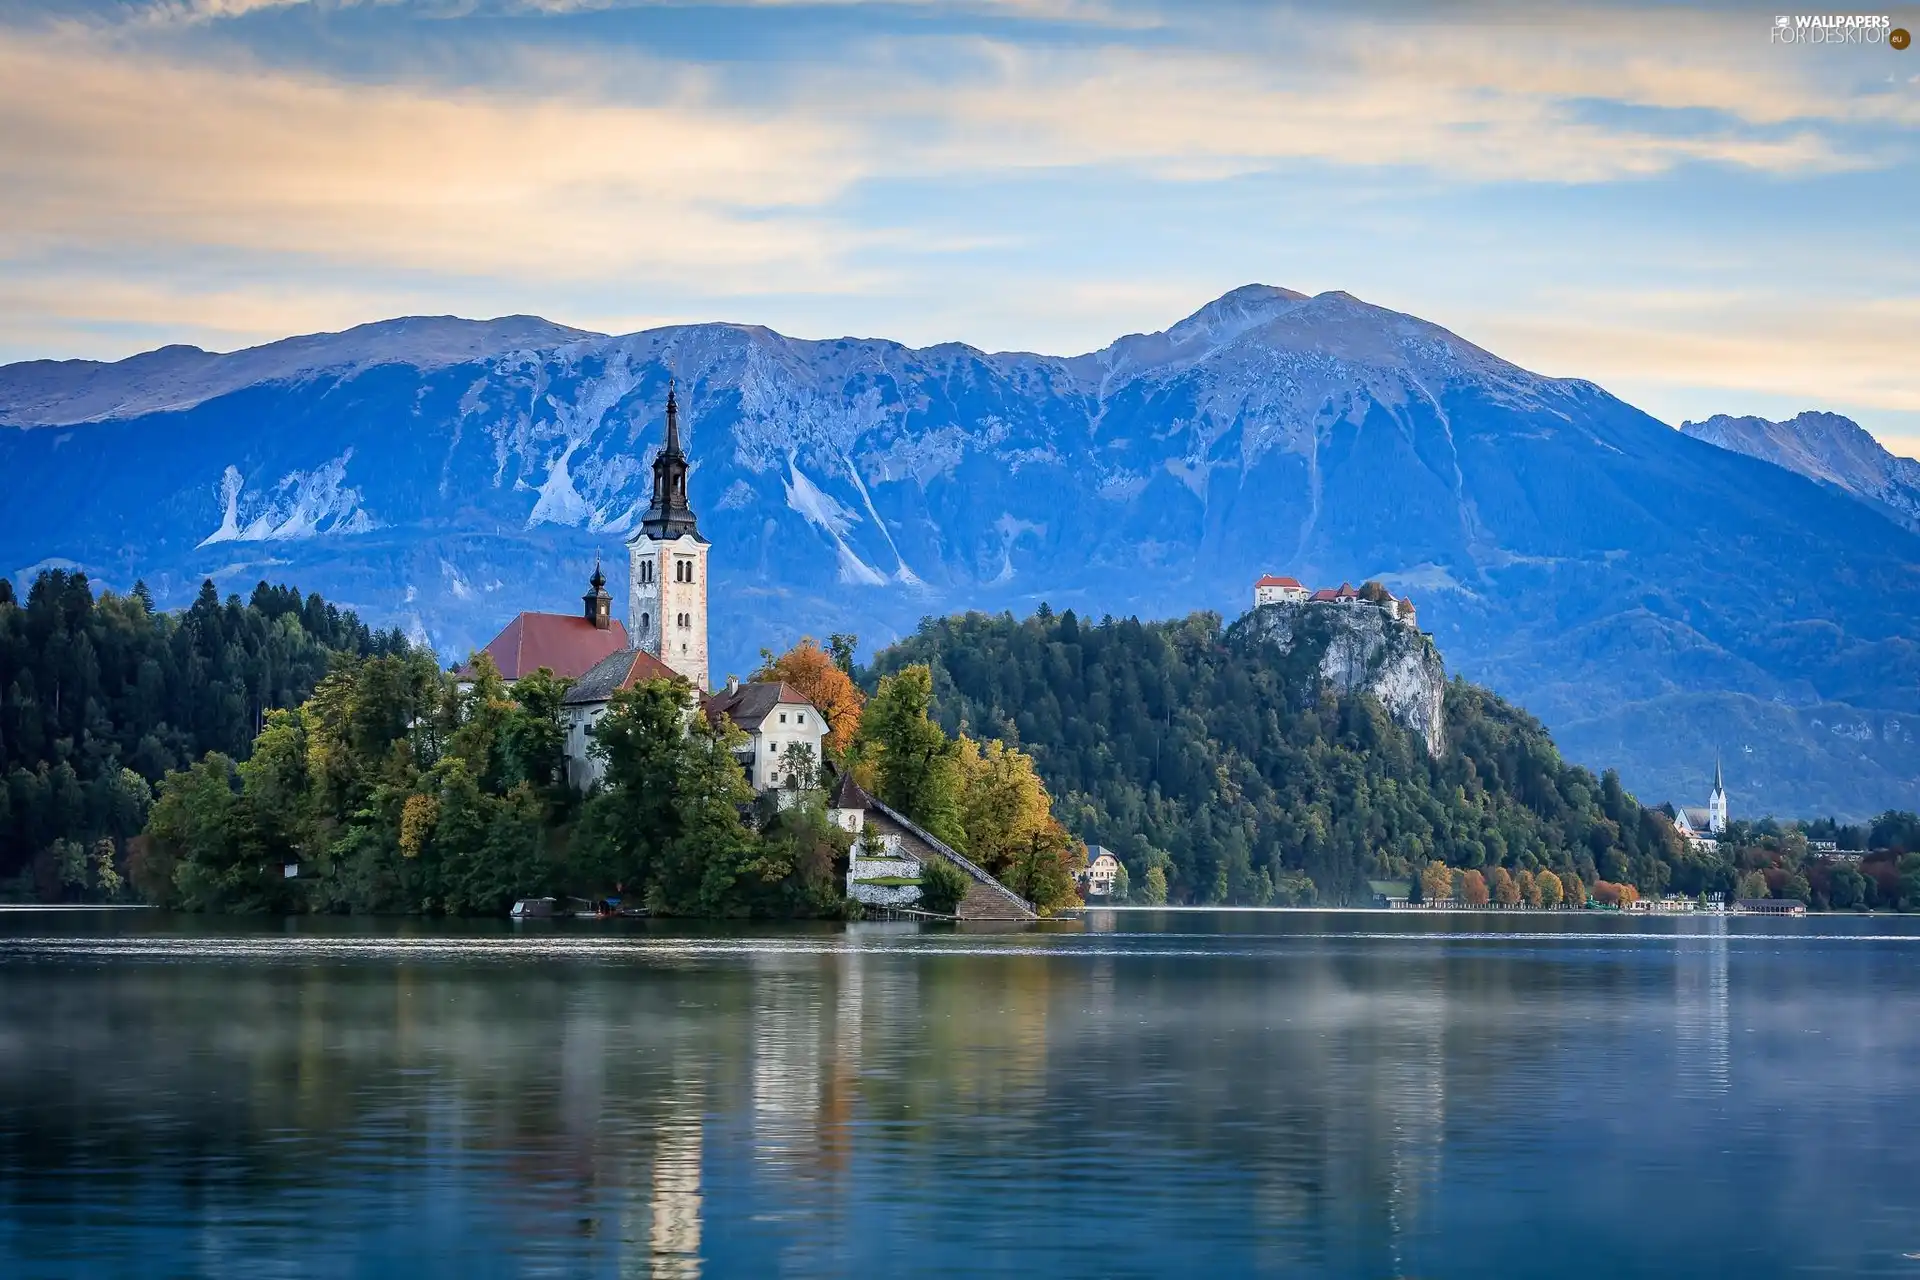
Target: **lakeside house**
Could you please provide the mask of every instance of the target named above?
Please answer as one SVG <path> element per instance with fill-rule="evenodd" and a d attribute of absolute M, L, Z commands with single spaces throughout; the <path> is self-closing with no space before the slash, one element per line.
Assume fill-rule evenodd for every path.
<path fill-rule="evenodd" d="M 1734 912 L 1745 914 L 1792 916 L 1804 916 L 1807 912 L 1806 905 L 1794 899 L 1741 899 L 1734 904 Z"/>
<path fill-rule="evenodd" d="M 1110 850 L 1098 845 L 1089 845 L 1087 850 L 1088 858 L 1086 867 L 1074 873 L 1083 897 L 1108 897 L 1113 893 L 1120 868 L 1119 860 Z"/>

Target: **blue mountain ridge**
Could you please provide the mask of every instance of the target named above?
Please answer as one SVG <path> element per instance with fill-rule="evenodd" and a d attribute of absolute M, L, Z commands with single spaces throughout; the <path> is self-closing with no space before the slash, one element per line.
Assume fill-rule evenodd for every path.
<path fill-rule="evenodd" d="M 1095 616 L 1244 612 L 1257 574 L 1284 571 L 1316 585 L 1375 577 L 1414 599 L 1451 665 L 1540 715 L 1572 758 L 1620 772 L 1642 799 L 1698 802 L 1719 753 L 1737 811 L 1859 815 L 1910 802 L 1920 783 L 1920 538 L 1832 487 L 1677 432 L 1588 382 L 1530 374 L 1435 325 L 1349 297 L 1246 285 L 1172 326 L 1072 358 L 860 339 L 800 340 L 747 324 L 686 324 L 609 338 L 523 316 L 485 322 L 411 317 L 219 356 L 175 346 L 114 364 L 40 361 L 0 368 L 0 569 L 21 582 L 43 565 L 72 565 L 122 590 L 142 576 L 163 604 L 185 603 L 205 575 L 232 591 L 264 578 L 314 589 L 460 657 L 522 609 L 573 610 L 597 555 L 624 602 L 624 542 L 644 507 L 669 376 L 678 377 L 701 529 L 714 542 L 712 612 L 715 679 L 802 635 L 856 630 L 869 652 L 934 613 L 1053 605 Z"/>

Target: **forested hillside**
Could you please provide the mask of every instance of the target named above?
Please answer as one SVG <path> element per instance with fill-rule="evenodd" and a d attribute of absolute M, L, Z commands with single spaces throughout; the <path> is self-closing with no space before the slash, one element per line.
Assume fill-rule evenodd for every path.
<path fill-rule="evenodd" d="M 1030 752 L 1070 829 L 1119 853 L 1134 887 L 1160 868 L 1170 901 L 1204 903 L 1361 902 L 1370 878 L 1412 879 L 1431 860 L 1462 869 L 1556 870 L 1579 878 L 1636 884 L 1642 893 L 1720 889 L 1721 868 L 1687 850 L 1664 813 L 1638 805 L 1611 771 L 1601 777 L 1563 761 L 1539 722 L 1484 690 L 1455 678 L 1445 693 L 1445 750 L 1435 759 L 1368 695 L 1344 697 L 1307 679 L 1244 620 L 1228 628 L 1211 612 L 1161 624 L 1107 619 L 1096 625 L 1045 609 L 1023 621 L 976 613 L 924 622 L 914 636 L 877 656 L 873 677 L 921 662 L 934 670 L 936 714 L 948 731 L 1000 736 Z"/>
<path fill-rule="evenodd" d="M 154 783 L 211 751 L 244 758 L 269 709 L 296 705 L 310 694 L 336 656 L 405 652 L 401 634 L 372 632 L 356 615 L 288 587 L 259 584 L 248 601 L 220 597 L 208 581 L 191 607 L 180 613 L 157 612 L 144 588 L 96 596 L 85 574 L 55 570 L 39 574 L 22 602 L 8 581 L 0 580 L 0 852 L 0 890 L 10 897 L 53 899 L 88 890 L 146 824 Z M 103 867 L 95 846 L 104 838 L 114 847 Z"/>

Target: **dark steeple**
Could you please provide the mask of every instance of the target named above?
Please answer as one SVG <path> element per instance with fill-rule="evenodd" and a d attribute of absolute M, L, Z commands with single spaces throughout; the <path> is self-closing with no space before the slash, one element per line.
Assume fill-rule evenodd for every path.
<path fill-rule="evenodd" d="M 677 405 L 673 383 L 670 379 L 666 413 L 666 441 L 653 463 L 653 484 L 651 504 L 641 524 L 641 532 L 651 538 L 664 540 L 689 535 L 699 538 L 696 520 L 688 502 L 686 483 L 689 468 L 680 443 Z"/>
<path fill-rule="evenodd" d="M 598 629 L 605 630 L 611 627 L 611 596 L 605 589 L 605 579 L 598 561 L 590 581 L 590 591 L 583 596 L 584 617 Z"/>
<path fill-rule="evenodd" d="M 1716 766 L 1712 789 L 1714 793 L 1719 793 L 1724 791 L 1720 761 L 1716 757 Z"/>

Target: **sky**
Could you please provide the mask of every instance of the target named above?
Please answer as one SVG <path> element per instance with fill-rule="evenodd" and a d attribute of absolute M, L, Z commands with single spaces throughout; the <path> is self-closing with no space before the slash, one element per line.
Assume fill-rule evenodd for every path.
<path fill-rule="evenodd" d="M 801 337 L 870 336 L 1074 355 L 1170 323 L 1245 282 L 1346 292 L 1432 321 L 1536 372 L 1589 378 L 1671 424 L 1720 412 L 1784 417 L 1810 407 L 1848 413 L 1899 453 L 1920 454 L 1920 51 L 1875 43 L 1777 43 L 1774 11 L 1746 5 L 1407 3 L 1286 4 L 1205 0 L 766 0 L 722 6 L 642 0 L 0 0 L 0 360 L 123 357 L 173 341 L 222 350 L 404 314 L 537 315 L 604 333 L 708 319 L 753 322 Z M 1917 10 L 1889 12 L 1893 24 L 1920 31 Z"/>

